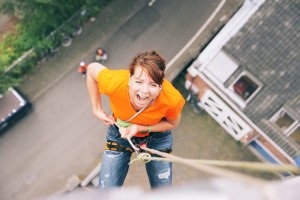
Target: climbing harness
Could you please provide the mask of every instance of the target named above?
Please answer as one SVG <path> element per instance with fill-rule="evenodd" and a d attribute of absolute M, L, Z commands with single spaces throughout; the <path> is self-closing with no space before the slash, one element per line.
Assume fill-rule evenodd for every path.
<path fill-rule="evenodd" d="M 143 147 L 147 148 L 148 139 L 149 141 L 151 136 L 152 135 L 142 138 L 138 138 L 132 137 L 134 138 L 127 137 L 127 139 L 131 147 L 132 148 L 128 147 L 127 148 L 122 145 L 117 143 L 118 142 L 107 141 L 106 144 L 105 150 L 122 151 L 127 151 L 134 152 L 138 155 L 142 153 L 148 153 L 148 152 L 140 148 Z M 173 152 L 172 151 L 172 148 L 168 148 L 160 150 L 160 152 L 169 153 Z M 115 128 L 120 128 L 119 123 L 118 125 L 115 121 L 113 125 L 117 127 Z M 150 154 L 152 153 L 149 153 L 150 157 L 151 156 Z"/>
<path fill-rule="evenodd" d="M 133 152 L 132 148 L 128 148 L 127 146 L 127 148 L 122 145 L 112 141 L 107 141 L 106 143 L 105 150 L 120 151 L 125 152 L 123 151 L 128 151 Z"/>
<path fill-rule="evenodd" d="M 127 139 L 132 148 L 133 149 L 129 148 L 125 148 L 121 145 L 115 142 L 114 141 L 115 145 L 115 148 L 113 149 L 107 146 L 107 145 L 105 146 L 109 148 L 108 149 L 112 150 L 116 149 L 115 150 L 121 151 L 125 151 L 130 149 L 131 152 L 135 151 L 135 152 L 138 156 L 139 154 L 140 149 L 135 146 L 131 140 L 131 139 L 128 135 Z M 118 129 L 120 128 L 119 123 L 118 125 L 115 121 L 114 124 Z"/>

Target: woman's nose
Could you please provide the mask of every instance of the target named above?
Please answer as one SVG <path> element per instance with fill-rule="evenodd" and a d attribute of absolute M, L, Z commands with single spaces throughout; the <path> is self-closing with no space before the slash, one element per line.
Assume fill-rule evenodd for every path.
<path fill-rule="evenodd" d="M 140 89 L 141 91 L 145 93 L 149 92 L 149 88 L 148 84 L 142 84 L 141 88 Z"/>

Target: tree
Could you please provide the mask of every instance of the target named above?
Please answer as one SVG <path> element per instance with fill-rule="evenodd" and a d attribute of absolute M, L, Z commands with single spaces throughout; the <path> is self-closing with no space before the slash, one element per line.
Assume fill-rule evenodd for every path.
<path fill-rule="evenodd" d="M 0 88 L 0 94 L 3 93 L 3 89 L 8 87 L 5 81 L 9 83 L 15 83 L 15 77 L 6 77 L 10 75 L 4 73 L 6 67 L 13 63 L 13 62 L 27 51 L 33 48 L 37 48 L 46 45 L 42 43 L 48 35 L 59 27 L 84 6 L 88 8 L 90 15 L 96 14 L 100 8 L 99 0 L 67 0 L 63 1 L 57 0 L 2 0 L 0 7 L 0 12 L 10 15 L 15 16 L 19 19 L 19 23 L 16 28 L 14 35 L 9 35 L 5 41 L 0 46 L 0 50 L 1 54 L 0 59 L 0 71 L 1 75 Z"/>
<path fill-rule="evenodd" d="M 63 1 L 57 0 L 13 0 L 15 1 L 8 0 L 4 0 L 0 8 L 1 12 L 12 15 L 16 16 L 20 19 L 20 23 L 17 30 L 19 34 L 19 40 L 20 46 L 18 47 L 22 50 L 27 50 L 35 46 L 37 42 L 49 34 L 84 5 L 89 4 L 92 2 L 96 3 L 96 0 L 90 1 L 92 0 L 67 0 Z"/>

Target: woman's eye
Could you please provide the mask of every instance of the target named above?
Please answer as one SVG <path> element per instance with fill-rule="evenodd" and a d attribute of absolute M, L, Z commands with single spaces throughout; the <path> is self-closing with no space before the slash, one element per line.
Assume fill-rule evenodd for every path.
<path fill-rule="evenodd" d="M 136 80 L 135 83 L 140 84 L 142 83 L 142 81 Z"/>
<path fill-rule="evenodd" d="M 151 87 L 158 87 L 158 85 L 156 84 L 150 84 Z"/>

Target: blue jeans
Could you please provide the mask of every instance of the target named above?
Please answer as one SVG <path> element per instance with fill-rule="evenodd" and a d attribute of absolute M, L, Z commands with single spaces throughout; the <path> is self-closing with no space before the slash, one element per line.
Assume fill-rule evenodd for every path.
<path fill-rule="evenodd" d="M 100 188 L 105 189 L 113 188 L 122 186 L 128 172 L 130 159 L 132 152 L 128 151 L 119 151 L 105 150 L 103 154 L 102 159 L 99 184 Z M 152 161 L 147 163 L 146 164 L 146 169 L 150 184 L 151 188 L 155 188 L 163 186 L 170 186 L 172 183 L 172 162 Z M 137 142 L 146 142 L 148 148 L 159 150 L 167 149 L 172 147 L 173 143 L 173 139 L 171 131 L 167 131 L 165 132 L 153 133 L 149 136 L 145 138 L 139 138 L 135 137 L 131 138 Z M 121 138 L 119 131 L 113 125 L 108 128 L 107 136 L 106 137 L 108 141 L 116 142 L 126 148 L 131 147 L 129 143 L 126 139 Z M 153 156 L 158 156 L 156 155 L 150 155 Z"/>

